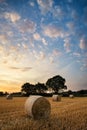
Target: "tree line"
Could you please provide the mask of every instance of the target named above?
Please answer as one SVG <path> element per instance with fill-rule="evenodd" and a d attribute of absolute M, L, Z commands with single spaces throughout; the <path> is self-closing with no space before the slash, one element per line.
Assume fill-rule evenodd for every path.
<path fill-rule="evenodd" d="M 46 96 L 44 95 L 48 96 L 46 95 L 52 96 L 53 92 L 54 94 L 58 94 L 61 93 L 62 95 L 62 96 L 66 97 L 70 95 L 71 94 L 72 94 L 76 96 L 87 96 L 87 90 L 72 91 L 70 90 L 64 92 L 65 89 L 67 89 L 67 86 L 65 85 L 66 81 L 65 78 L 61 77 L 63 76 L 57 75 L 53 77 L 48 79 L 46 82 L 47 83 L 41 83 L 39 82 L 35 84 L 32 84 L 28 82 L 24 83 L 21 87 L 21 88 L 20 92 L 17 92 L 11 93 L 16 96 L 21 96 L 22 93 L 22 96 L 28 96 L 32 94 L 34 95 L 37 94 L 43 95 Z M 6 92 L 5 93 L 1 91 L 0 92 L 0 96 L 4 96 L 8 94 L 10 93 Z M 47 93 L 48 92 L 50 93 Z"/>
<path fill-rule="evenodd" d="M 46 91 L 51 89 L 51 91 L 52 91 L 56 94 L 58 94 L 61 89 L 61 91 L 68 88 L 67 87 L 65 84 L 66 81 L 62 76 L 58 75 L 57 75 L 53 77 L 48 79 L 45 84 L 43 83 L 38 82 L 38 83 L 34 85 L 30 83 L 25 83 L 21 86 L 21 90 L 23 94 L 27 95 L 34 94 L 44 94 Z"/>

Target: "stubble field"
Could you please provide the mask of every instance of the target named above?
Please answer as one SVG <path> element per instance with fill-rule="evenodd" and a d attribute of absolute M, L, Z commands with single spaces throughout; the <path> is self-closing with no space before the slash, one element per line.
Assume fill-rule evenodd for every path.
<path fill-rule="evenodd" d="M 5 97 L 1 97 L 0 100 L 0 130 L 87 130 L 87 99 L 86 97 L 82 98 L 76 98 L 72 99 L 68 98 L 62 98 L 61 102 L 54 102 L 53 103 L 52 98 L 47 98 L 49 101 L 51 105 L 51 114 L 49 119 L 42 120 L 44 119 L 39 120 L 35 120 L 31 118 L 28 117 L 25 112 L 24 107 L 25 102 L 27 98 L 21 97 L 16 97 L 11 100 L 6 100 L 6 98 Z"/>

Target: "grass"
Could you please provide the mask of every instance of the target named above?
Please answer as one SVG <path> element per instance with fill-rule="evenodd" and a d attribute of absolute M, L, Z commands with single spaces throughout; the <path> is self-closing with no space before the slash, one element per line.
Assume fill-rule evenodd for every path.
<path fill-rule="evenodd" d="M 49 119 L 45 120 L 34 120 L 28 117 L 25 112 L 24 109 L 24 104 L 26 100 L 26 98 L 22 97 L 17 98 L 13 98 L 13 100 L 6 100 L 6 98 L 1 97 L 0 100 L 0 130 L 87 130 L 87 97 L 81 98 L 76 98 L 72 99 L 68 98 L 62 98 L 61 102 L 54 102 L 53 103 L 52 98 L 48 98 L 49 101 L 51 105 L 51 115 Z"/>

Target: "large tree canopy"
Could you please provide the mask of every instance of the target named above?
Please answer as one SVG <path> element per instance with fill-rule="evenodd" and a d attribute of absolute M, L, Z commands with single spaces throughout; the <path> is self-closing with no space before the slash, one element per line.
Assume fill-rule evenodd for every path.
<path fill-rule="evenodd" d="M 47 88 L 45 84 L 44 83 L 40 83 L 38 82 L 35 86 L 39 94 L 40 93 L 44 93 L 45 90 L 47 90 Z"/>
<path fill-rule="evenodd" d="M 43 83 L 38 83 L 34 85 L 33 85 L 29 83 L 26 83 L 21 86 L 21 91 L 25 93 L 27 95 L 33 94 L 37 94 L 40 93 L 38 94 L 44 93 L 45 90 L 47 90 L 47 88 L 45 84 Z"/>
<path fill-rule="evenodd" d="M 21 86 L 21 91 L 25 93 L 26 95 L 35 94 L 41 94 L 42 92 L 42 95 L 45 91 L 46 90 L 49 88 L 52 88 L 52 91 L 53 89 L 56 94 L 57 92 L 58 94 L 59 90 L 67 89 L 67 85 L 66 87 L 65 82 L 66 82 L 64 78 L 59 75 L 55 76 L 47 80 L 46 85 L 44 83 L 40 83 L 38 82 L 37 84 L 33 85 L 29 83 L 26 83 Z"/>
<path fill-rule="evenodd" d="M 52 88 L 56 94 L 57 92 L 58 94 L 59 90 L 63 89 L 67 89 L 67 86 L 65 84 L 66 80 L 62 77 L 60 75 L 56 75 L 58 76 L 55 76 L 47 80 L 46 84 L 48 88 Z"/>
<path fill-rule="evenodd" d="M 22 85 L 21 90 L 23 92 L 27 94 L 25 95 L 29 95 L 32 94 L 36 92 L 36 90 L 35 86 L 29 83 L 26 83 Z"/>

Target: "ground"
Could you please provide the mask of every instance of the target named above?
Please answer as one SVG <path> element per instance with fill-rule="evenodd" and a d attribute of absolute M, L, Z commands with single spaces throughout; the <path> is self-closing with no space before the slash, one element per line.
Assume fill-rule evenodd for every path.
<path fill-rule="evenodd" d="M 62 97 L 62 100 L 59 102 L 54 102 L 51 97 L 46 99 L 49 100 L 49 101 L 51 105 L 51 114 L 49 119 L 47 119 L 35 120 L 27 116 L 25 112 L 24 105 L 27 98 L 23 97 L 15 97 L 11 100 L 8 100 L 4 97 L 0 97 L 0 130 L 87 130 L 87 97 L 79 98 L 76 97 L 72 99 L 68 98 L 66 98 Z"/>

